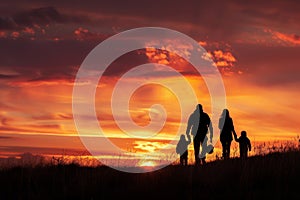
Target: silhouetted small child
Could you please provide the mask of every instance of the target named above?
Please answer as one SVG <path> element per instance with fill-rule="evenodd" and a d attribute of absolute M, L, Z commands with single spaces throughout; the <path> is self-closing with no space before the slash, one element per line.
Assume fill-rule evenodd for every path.
<path fill-rule="evenodd" d="M 240 158 L 247 158 L 248 156 L 248 150 L 251 151 L 251 144 L 249 138 L 248 139 L 246 131 L 243 131 L 242 130 L 241 135 L 238 139 L 236 135 L 235 137 L 235 142 L 236 140 L 239 144 L 240 156 Z"/>
<path fill-rule="evenodd" d="M 191 141 L 190 140 L 186 140 L 185 135 L 182 134 L 178 143 L 176 147 L 176 153 L 179 154 L 180 154 L 180 165 L 187 165 L 188 163 L 188 145 L 189 145 Z"/>

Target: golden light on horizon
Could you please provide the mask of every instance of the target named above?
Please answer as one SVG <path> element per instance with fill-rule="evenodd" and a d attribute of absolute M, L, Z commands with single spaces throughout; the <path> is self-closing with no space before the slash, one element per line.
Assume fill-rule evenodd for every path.
<path fill-rule="evenodd" d="M 157 164 L 153 161 L 141 161 L 143 162 L 139 163 L 139 166 L 142 167 L 155 167 Z"/>

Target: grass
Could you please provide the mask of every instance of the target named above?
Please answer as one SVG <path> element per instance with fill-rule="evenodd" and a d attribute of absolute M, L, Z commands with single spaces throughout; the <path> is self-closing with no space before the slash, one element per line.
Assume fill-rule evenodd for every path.
<path fill-rule="evenodd" d="M 120 172 L 105 166 L 93 167 L 83 167 L 75 164 L 63 165 L 51 165 L 32 167 L 15 167 L 8 169 L 2 169 L 0 172 L 0 195 L 1 199 L 45 199 L 83 199 L 87 200 L 96 199 L 206 199 L 218 199 L 222 198 L 231 199 L 285 199 L 289 198 L 300 199 L 299 183 L 300 173 L 300 151 L 290 151 L 288 152 L 277 152 L 266 155 L 255 156 L 251 157 L 244 161 L 237 158 L 226 160 L 218 160 L 199 167 L 189 166 L 183 167 L 176 165 L 171 165 L 157 171 L 147 173 L 135 174 Z"/>

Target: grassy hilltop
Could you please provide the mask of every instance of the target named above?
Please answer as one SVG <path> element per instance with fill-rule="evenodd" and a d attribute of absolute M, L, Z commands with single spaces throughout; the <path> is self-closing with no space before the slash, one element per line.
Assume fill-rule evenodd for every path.
<path fill-rule="evenodd" d="M 4 169 L 0 171 L 0 199 L 83 199 L 87 200 L 92 199 L 123 199 L 127 198 L 142 199 L 218 199 L 222 198 L 247 199 L 261 199 L 263 198 L 274 199 L 300 198 L 299 182 L 300 174 L 300 151 L 292 151 L 290 152 L 269 154 L 265 156 L 254 156 L 245 161 L 239 159 L 221 160 L 208 163 L 204 166 L 197 167 L 191 166 L 182 167 L 177 165 L 172 165 L 157 171 L 147 173 L 135 174 L 126 173 L 117 171 L 108 167 L 82 167 L 75 165 L 48 166 L 29 168 L 31 167 L 17 167 L 9 169 Z"/>

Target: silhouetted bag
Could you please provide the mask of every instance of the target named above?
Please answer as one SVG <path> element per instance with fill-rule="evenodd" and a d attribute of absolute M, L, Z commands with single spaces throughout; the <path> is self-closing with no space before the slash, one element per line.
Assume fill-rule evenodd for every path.
<path fill-rule="evenodd" d="M 214 146 L 211 144 L 207 146 L 207 152 L 208 154 L 212 154 L 214 151 Z"/>

